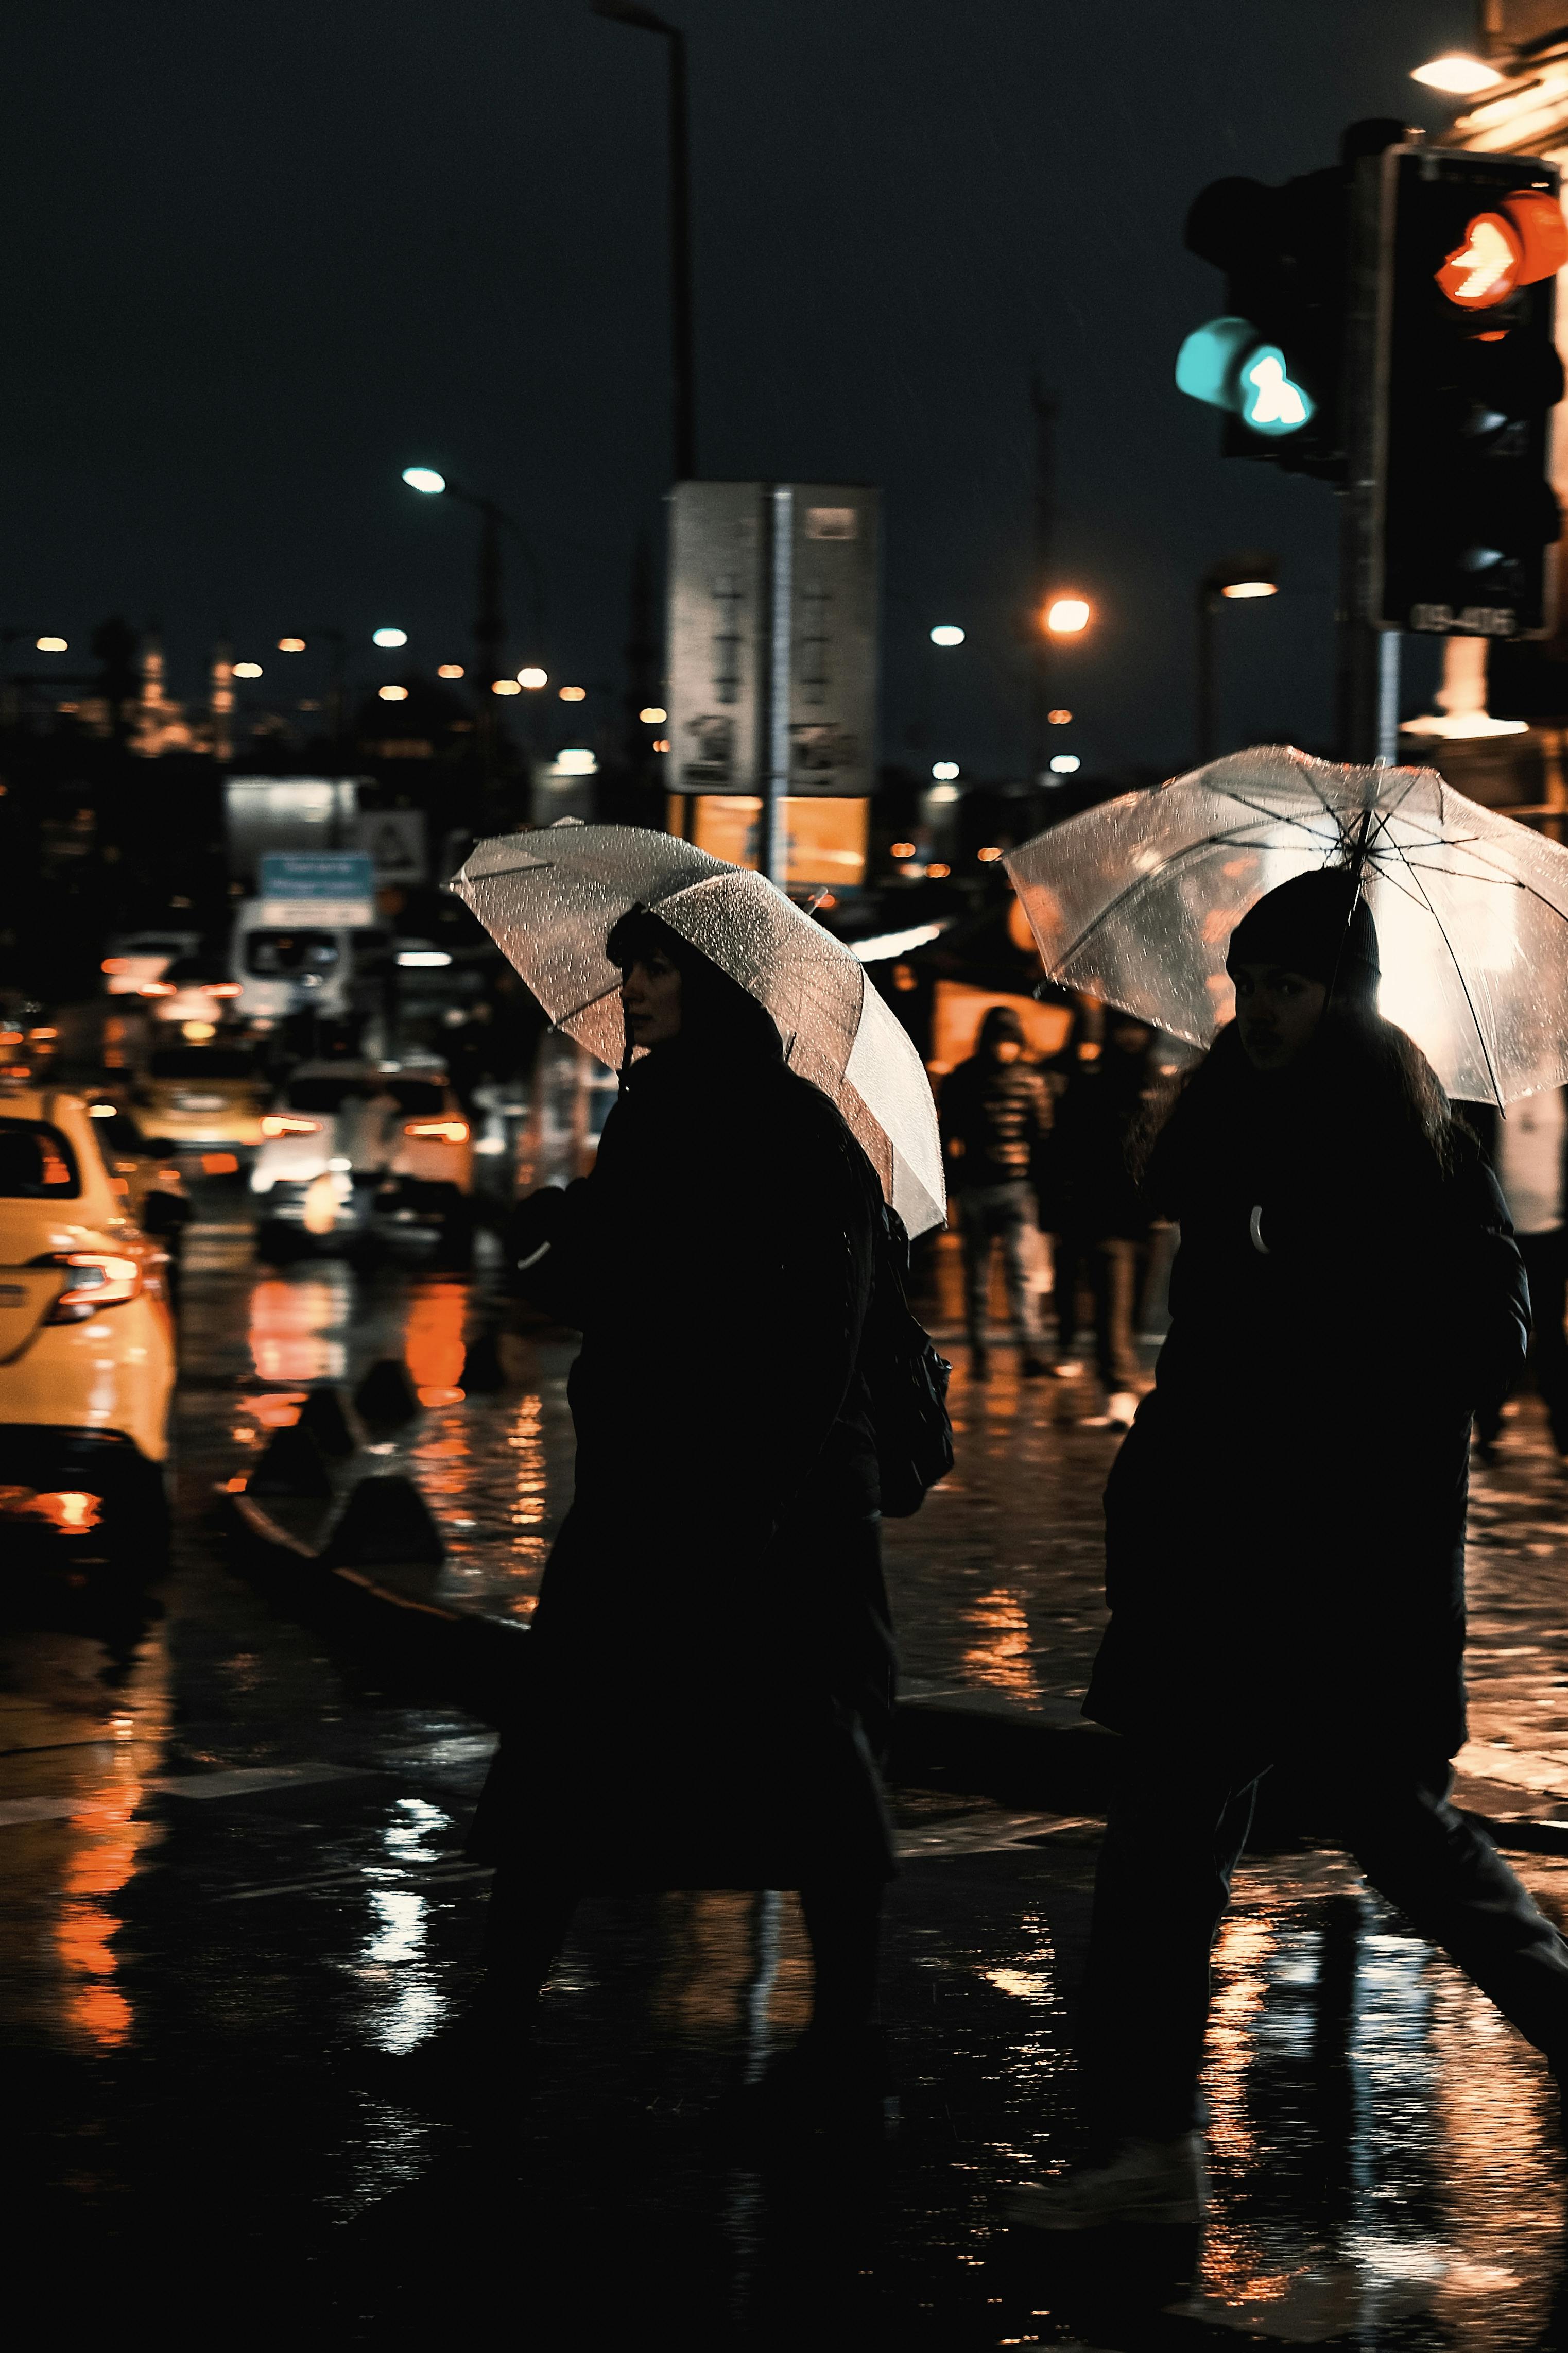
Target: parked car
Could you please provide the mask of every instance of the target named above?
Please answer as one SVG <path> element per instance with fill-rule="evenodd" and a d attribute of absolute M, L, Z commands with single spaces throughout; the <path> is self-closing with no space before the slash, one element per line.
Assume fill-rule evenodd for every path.
<path fill-rule="evenodd" d="M 221 958 L 198 955 L 175 957 L 156 979 L 143 984 L 139 994 L 147 1000 L 155 1024 L 178 1028 L 189 1043 L 211 1041 L 224 1024 L 236 1019 L 242 986 L 228 976 Z"/>
<path fill-rule="evenodd" d="M 231 1170 L 249 1161 L 261 1139 L 261 1118 L 269 1086 L 252 1050 L 241 1045 L 183 1043 L 177 1046 L 154 1045 L 143 1074 L 132 1090 L 132 1115 L 150 1147 L 167 1155 L 184 1151 L 201 1152 L 205 1162 L 223 1161 Z"/>
<path fill-rule="evenodd" d="M 168 1517 L 164 1477 L 176 1354 L 164 1249 L 131 1219 L 85 1103 L 75 1095 L 17 1082 L 0 1084 L 0 1524 L 68 1541 L 79 1553 L 105 1555 L 118 1568 L 155 1570 L 167 1550 Z"/>
<path fill-rule="evenodd" d="M 263 1139 L 249 1182 L 258 1209 L 258 1252 L 274 1260 L 322 1245 L 340 1250 L 414 1242 L 434 1249 L 445 1263 L 467 1263 L 472 1244 L 473 1152 L 470 1127 L 441 1064 L 339 1062 L 302 1063 L 261 1123 Z"/>

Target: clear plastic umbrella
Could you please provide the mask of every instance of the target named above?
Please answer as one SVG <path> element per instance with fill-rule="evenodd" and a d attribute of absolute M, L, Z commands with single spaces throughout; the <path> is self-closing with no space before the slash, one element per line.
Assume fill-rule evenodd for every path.
<path fill-rule="evenodd" d="M 1104 998 L 1179 1038 L 1205 1047 L 1235 1008 L 1224 961 L 1231 929 L 1258 897 L 1294 875 L 1323 865 L 1356 865 L 1378 929 L 1382 961 L 1381 1011 L 1415 1039 L 1452 1096 L 1500 1104 L 1568 1079 L 1568 849 L 1453 792 L 1434 770 L 1333 765 L 1286 747 L 1238 752 L 1145 793 L 1129 795 L 1084 812 L 1020 847 L 1005 861 L 1051 978 Z"/>
<path fill-rule="evenodd" d="M 942 1156 L 931 1087 L 918 1051 L 853 955 L 761 875 L 737 868 L 668 835 L 632 828 L 566 822 L 479 843 L 449 886 L 474 912 L 558 1027 L 614 1069 L 625 1050 L 617 971 L 604 954 L 608 931 L 635 904 L 647 907 L 765 1006 L 780 1030 L 787 1062 L 834 1101 L 878 1171 L 885 1196 L 912 1236 L 942 1222 L 946 1213 Z"/>

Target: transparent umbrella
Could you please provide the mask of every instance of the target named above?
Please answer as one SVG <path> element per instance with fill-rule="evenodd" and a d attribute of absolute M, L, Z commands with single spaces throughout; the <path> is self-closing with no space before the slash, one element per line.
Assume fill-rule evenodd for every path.
<path fill-rule="evenodd" d="M 605 955 L 605 936 L 633 905 L 647 906 L 766 1007 L 780 1030 L 788 1064 L 833 1100 L 877 1169 L 885 1197 L 912 1236 L 943 1221 L 945 1202 L 941 1148 L 930 1084 L 916 1048 L 850 952 L 758 873 L 738 869 L 672 837 L 639 828 L 566 822 L 479 843 L 450 884 L 497 942 L 556 1025 L 614 1069 L 625 1050 L 617 970 Z"/>
<path fill-rule="evenodd" d="M 1179 1038 L 1205 1047 L 1235 1008 L 1224 958 L 1232 928 L 1258 898 L 1295 874 L 1328 864 L 1356 867 L 1378 928 L 1383 972 L 1379 1008 L 1416 1039 L 1452 1096 L 1498 1104 L 1568 1080 L 1568 849 L 1455 793 L 1434 770 L 1332 765 L 1283 746 L 1238 752 L 1145 793 L 1129 795 L 1084 812 L 1020 847 L 1005 861 L 1051 978 L 1104 998 Z"/>

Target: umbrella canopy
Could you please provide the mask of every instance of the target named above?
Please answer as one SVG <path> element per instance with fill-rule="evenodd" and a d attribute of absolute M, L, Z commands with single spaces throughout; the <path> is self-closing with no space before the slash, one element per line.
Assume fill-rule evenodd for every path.
<path fill-rule="evenodd" d="M 565 822 L 479 843 L 451 883 L 512 963 L 556 1025 L 614 1069 L 625 1052 L 618 971 L 604 953 L 608 932 L 629 908 L 646 906 L 763 1004 L 778 1026 L 788 1064 L 833 1101 L 877 1169 L 885 1197 L 913 1236 L 942 1221 L 946 1211 L 942 1155 L 931 1087 L 918 1051 L 851 952 L 758 873 L 732 866 L 672 837 L 641 828 Z"/>
<path fill-rule="evenodd" d="M 1568 849 L 1455 793 L 1433 770 L 1332 765 L 1282 746 L 1238 752 L 1148 792 L 1125 796 L 1071 818 L 1012 852 L 1005 861 L 1052 979 L 1102 997 L 1164 1030 L 1205 1047 L 1235 1008 L 1225 957 L 1233 926 L 1263 894 L 1298 873 L 1326 865 L 1355 865 L 1378 929 L 1383 972 L 1379 1008 L 1418 1043 L 1452 1096 L 1498 1104 L 1568 1080 Z"/>

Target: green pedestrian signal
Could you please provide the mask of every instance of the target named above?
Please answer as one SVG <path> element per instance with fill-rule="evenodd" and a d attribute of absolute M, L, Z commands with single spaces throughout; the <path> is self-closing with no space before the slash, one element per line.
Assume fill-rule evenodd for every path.
<path fill-rule="evenodd" d="M 1237 417 L 1252 432 L 1270 438 L 1298 432 L 1310 421 L 1317 406 L 1309 392 L 1292 377 L 1285 351 L 1263 336 L 1250 320 L 1227 316 L 1209 322 L 1185 338 L 1178 354 L 1175 374 L 1178 388 L 1190 396 Z"/>

